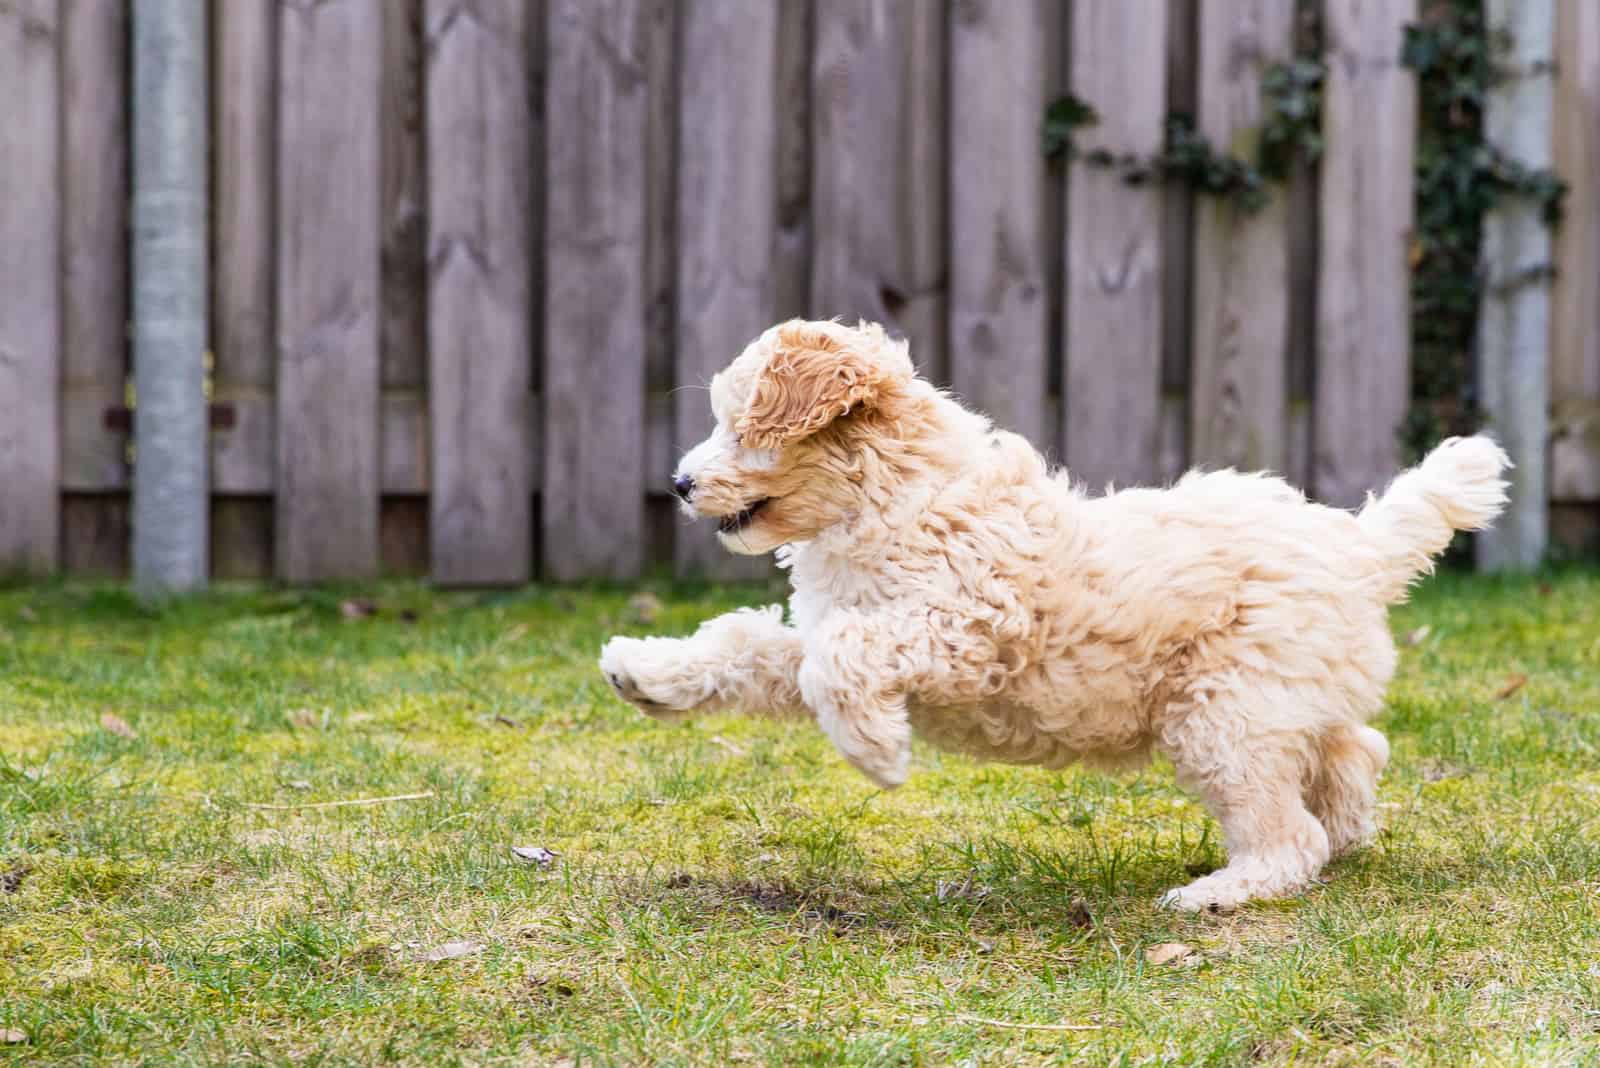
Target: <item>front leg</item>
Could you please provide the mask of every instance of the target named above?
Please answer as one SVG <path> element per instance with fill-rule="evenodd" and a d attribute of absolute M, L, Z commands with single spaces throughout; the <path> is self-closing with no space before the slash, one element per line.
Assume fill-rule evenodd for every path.
<path fill-rule="evenodd" d="M 819 726 L 843 757 L 880 787 L 893 788 L 903 784 L 908 776 L 912 735 L 900 671 L 906 644 L 896 639 L 894 621 L 885 615 L 846 613 L 834 619 L 807 640 L 805 657 L 798 675 L 800 694 L 814 713 Z"/>
<path fill-rule="evenodd" d="M 602 649 L 599 664 L 603 673 L 616 693 L 652 717 L 670 719 L 697 713 L 737 709 L 746 713 L 809 718 L 810 714 L 801 701 L 797 680 L 802 650 L 798 633 L 782 623 L 782 605 L 774 605 L 761 609 L 740 609 L 704 623 L 692 636 L 682 639 L 613 637 Z"/>

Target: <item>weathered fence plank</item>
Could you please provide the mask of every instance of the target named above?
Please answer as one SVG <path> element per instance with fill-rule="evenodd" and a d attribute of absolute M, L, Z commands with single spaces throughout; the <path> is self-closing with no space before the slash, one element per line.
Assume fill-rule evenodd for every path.
<path fill-rule="evenodd" d="M 126 6 L 86 0 L 65 0 L 61 5 L 62 202 L 73 206 L 61 217 L 62 296 L 63 304 L 61 370 L 61 568 L 69 573 L 124 574 L 128 557 L 126 433 L 109 425 L 104 412 L 124 404 L 127 372 L 128 83 Z"/>
<path fill-rule="evenodd" d="M 811 47 L 814 9 L 812 0 L 779 0 L 779 43 L 777 57 L 778 99 L 776 184 L 778 207 L 774 267 L 776 294 L 775 320 L 810 317 L 811 254 L 810 181 L 811 130 L 810 125 Z"/>
<path fill-rule="evenodd" d="M 1040 120 L 1050 100 L 1052 68 L 1058 60 L 1056 41 L 1040 32 L 1052 0 L 975 0 L 955 6 L 950 33 L 950 82 L 961 87 L 950 99 L 950 305 L 949 382 L 961 398 L 1045 450 L 1054 451 L 1056 434 L 1046 424 L 1046 389 L 1051 334 L 1048 265 L 1054 234 L 1045 223 L 1050 182 L 1040 143 Z"/>
<path fill-rule="evenodd" d="M 1316 374 L 1312 487 L 1319 498 L 1345 507 L 1359 504 L 1368 490 L 1381 487 L 1398 467 L 1398 430 L 1409 405 L 1410 369 L 1409 314 L 1409 246 L 1413 216 L 1413 176 L 1417 106 L 1414 75 L 1398 64 L 1404 26 L 1416 19 L 1415 0 L 1372 3 L 1367 0 L 1327 0 L 1324 25 L 1327 71 L 1323 97 L 1325 149 L 1320 180 Z"/>
<path fill-rule="evenodd" d="M 346 0 L 337 4 L 285 5 L 280 9 L 280 50 L 277 316 L 279 337 L 276 494 L 277 571 L 288 581 L 366 578 L 378 572 L 379 448 L 379 151 L 381 16 L 380 0 Z"/>
<path fill-rule="evenodd" d="M 705 437 L 714 423 L 703 386 L 776 317 L 776 282 L 773 257 L 776 238 L 778 122 L 776 65 L 779 23 L 777 0 L 755 0 L 731 6 L 719 0 L 684 0 L 682 7 L 678 129 L 676 373 L 676 446 L 680 452 Z M 765 563 L 730 555 L 718 544 L 709 526 L 679 527 L 674 551 L 679 571 L 730 577 L 765 570 Z"/>
<path fill-rule="evenodd" d="M 1195 190 L 1186 182 L 1169 182 L 1163 187 L 1162 278 L 1163 289 L 1161 439 L 1158 474 L 1163 484 L 1177 480 L 1189 464 L 1189 391 L 1191 360 L 1191 312 Z M 1195 115 L 1197 98 L 1198 0 L 1168 0 L 1167 105 L 1168 115 Z"/>
<path fill-rule="evenodd" d="M 527 399 L 531 348 L 529 185 L 530 165 L 525 0 L 427 0 L 427 103 L 429 258 L 428 344 L 432 450 L 431 535 L 432 576 L 440 584 L 514 584 L 528 580 L 532 551 Z"/>
<path fill-rule="evenodd" d="M 428 243 L 426 208 L 429 159 L 425 156 L 424 19 L 424 0 L 382 0 L 383 49 L 380 114 L 381 282 L 381 381 L 384 391 L 420 391 L 427 382 Z M 461 18 L 471 21 L 477 16 L 475 6 L 465 5 Z"/>
<path fill-rule="evenodd" d="M 1552 394 L 1551 497 L 1556 502 L 1600 501 L 1600 5 L 1590 0 L 1560 0 L 1558 13 L 1554 153 L 1554 170 L 1568 182 L 1562 222 L 1556 233 L 1556 273 L 1552 294 L 1551 390 Z"/>
<path fill-rule="evenodd" d="M 127 488 L 126 433 L 108 426 L 103 412 L 124 403 L 127 371 L 128 243 L 128 123 L 127 12 L 123 6 L 90 0 L 64 0 L 61 6 L 61 35 L 63 149 L 61 178 L 64 202 L 72 207 L 62 215 L 61 249 L 63 317 L 61 328 L 62 420 L 61 487 L 68 492 L 105 492 Z M 64 522 L 85 515 L 87 506 L 62 517 Z"/>
<path fill-rule="evenodd" d="M 1552 241 L 1537 204 L 1522 198 L 1501 198 L 1484 217 L 1482 244 L 1484 284 L 1479 306 L 1478 381 L 1481 403 L 1491 430 L 1505 448 L 1514 466 L 1508 475 L 1510 503 L 1493 528 L 1476 538 L 1478 565 L 1490 570 L 1535 568 L 1543 558 L 1548 539 L 1549 347 L 1551 339 L 1549 268 Z M 1485 141 L 1530 169 L 1550 166 L 1552 149 L 1555 0 L 1487 0 L 1485 14 L 1489 25 L 1507 36 L 1507 53 L 1496 57 L 1501 74 L 1490 88 L 1484 110 Z"/>
<path fill-rule="evenodd" d="M 233 426 L 212 429 L 210 478 L 214 492 L 256 495 L 272 494 L 274 481 L 276 409 L 273 400 L 276 379 L 274 283 L 276 264 L 276 190 L 277 0 L 232 0 L 213 6 L 214 73 L 212 209 L 213 242 L 212 317 L 214 402 L 233 408 Z M 245 577 L 271 571 L 271 548 L 242 517 L 260 514 L 260 502 L 213 510 L 212 565 L 218 576 Z"/>
<path fill-rule="evenodd" d="M 936 4 L 909 4 L 892 0 L 817 0 L 812 91 L 812 306 L 815 316 L 874 319 L 909 337 L 917 366 L 938 377 L 944 363 L 944 172 L 942 139 L 935 134 L 942 125 L 943 7 Z"/>
<path fill-rule="evenodd" d="M 1284 186 L 1273 185 L 1268 203 L 1255 213 L 1241 209 L 1232 197 L 1203 196 L 1197 199 L 1192 271 L 1194 328 L 1191 388 L 1191 460 L 1207 466 L 1284 471 L 1287 459 L 1287 355 L 1289 316 L 1288 206 Z M 1294 5 L 1280 0 L 1243 0 L 1230 4 L 1202 3 L 1199 11 L 1198 130 L 1218 149 L 1253 160 L 1263 118 L 1261 79 L 1269 65 L 1288 59 L 1292 52 Z"/>
<path fill-rule="evenodd" d="M 547 237 L 543 414 L 545 470 L 541 511 L 545 573 L 553 579 L 636 576 L 644 561 L 644 489 L 640 470 L 644 456 L 645 244 L 647 85 L 641 0 L 551 0 L 548 28 L 547 157 Z"/>
<path fill-rule="evenodd" d="M 18 0 L 0 7 L 0 100 L 8 101 L 6 119 L 0 122 L 0 254 L 0 493 L 0 571 L 50 572 L 59 561 L 61 314 L 60 228 L 61 224 L 60 139 L 59 14 L 55 0 Z"/>
<path fill-rule="evenodd" d="M 1099 490 L 1112 481 L 1122 485 L 1153 482 L 1158 474 L 1162 348 L 1162 197 L 1154 185 L 1130 186 L 1113 170 L 1080 162 L 1071 165 L 1067 189 L 1064 300 L 1064 459 L 1074 476 Z M 1075 4 L 1070 36 L 1069 77 L 1073 94 L 1097 109 L 1101 120 L 1083 135 L 1094 147 L 1147 156 L 1161 146 L 1166 105 L 1166 63 L 1129 62 L 1131 56 L 1166 56 L 1167 6 L 1164 0 L 1144 0 L 1130 4 Z"/>

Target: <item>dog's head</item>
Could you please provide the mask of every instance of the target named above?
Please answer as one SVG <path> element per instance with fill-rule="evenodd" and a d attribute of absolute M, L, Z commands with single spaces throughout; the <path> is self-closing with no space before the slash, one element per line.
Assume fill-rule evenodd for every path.
<path fill-rule="evenodd" d="M 712 434 L 682 457 L 673 488 L 691 514 L 717 519 L 720 541 L 733 552 L 756 555 L 768 552 L 786 543 L 807 540 L 861 508 L 863 485 L 881 451 L 873 446 L 896 432 L 899 409 L 908 402 L 916 378 L 905 343 L 890 340 L 880 326 L 794 320 L 768 329 L 710 383 L 711 401 L 717 424 Z"/>

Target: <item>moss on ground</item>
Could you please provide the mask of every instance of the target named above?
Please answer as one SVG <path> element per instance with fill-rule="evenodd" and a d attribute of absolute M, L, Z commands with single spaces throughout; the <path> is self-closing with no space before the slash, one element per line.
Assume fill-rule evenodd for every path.
<path fill-rule="evenodd" d="M 1202 919 L 1158 911 L 1157 893 L 1220 861 L 1215 825 L 1156 767 L 1128 779 L 985 766 L 920 748 L 910 785 L 883 795 L 847 769 L 813 729 L 723 717 L 668 727 L 642 720 L 607 694 L 591 663 L 604 634 L 684 631 L 706 615 L 771 593 L 658 586 L 663 605 L 652 625 L 631 622 L 626 591 L 532 589 L 507 595 L 436 594 L 411 585 L 310 593 L 238 588 L 146 613 L 116 589 L 70 586 L 0 590 L 0 1033 L 0 1062 L 624 1063 L 1567 1064 L 1600 1059 L 1600 574 L 1571 572 L 1524 580 L 1438 579 L 1393 618 L 1407 645 L 1383 722 L 1396 754 L 1382 788 L 1383 836 L 1304 897 Z M 432 796 L 365 807 L 266 807 L 419 793 Z M 1174 941 L 1192 952 L 1156 966 L 1144 950 Z M 556 851 L 548 867 L 513 856 L 518 845 Z"/>

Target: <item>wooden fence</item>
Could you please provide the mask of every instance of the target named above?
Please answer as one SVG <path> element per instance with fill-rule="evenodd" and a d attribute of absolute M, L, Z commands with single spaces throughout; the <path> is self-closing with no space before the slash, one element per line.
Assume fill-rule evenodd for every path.
<path fill-rule="evenodd" d="M 1156 149 L 1168 111 L 1189 110 L 1215 145 L 1244 146 L 1261 118 L 1260 72 L 1293 50 L 1290 0 L 470 0 L 218 0 L 213 4 L 212 571 L 302 581 L 417 572 L 448 584 L 629 576 L 667 559 L 684 571 L 732 569 L 705 531 L 677 520 L 665 492 L 676 453 L 709 427 L 704 382 L 766 324 L 792 315 L 878 318 L 909 337 L 922 371 L 1031 438 L 1091 483 L 1167 480 L 1192 462 L 1277 468 L 1322 498 L 1347 505 L 1392 473 L 1409 392 L 1407 288 L 1416 86 L 1396 60 L 1417 0 L 1324 0 L 1326 154 L 1255 215 L 1178 187 L 1131 187 L 1101 168 L 1051 166 L 1040 150 L 1044 106 L 1068 88 L 1100 109 L 1095 143 L 1137 153 Z M 0 567 L 118 574 L 127 559 L 127 10 L 113 0 L 11 0 L 0 10 L 0 322 Z M 1600 21 L 1590 0 L 1563 0 L 1555 157 L 1573 186 L 1553 302 L 1554 496 L 1569 524 L 1592 524 L 1600 483 Z"/>

